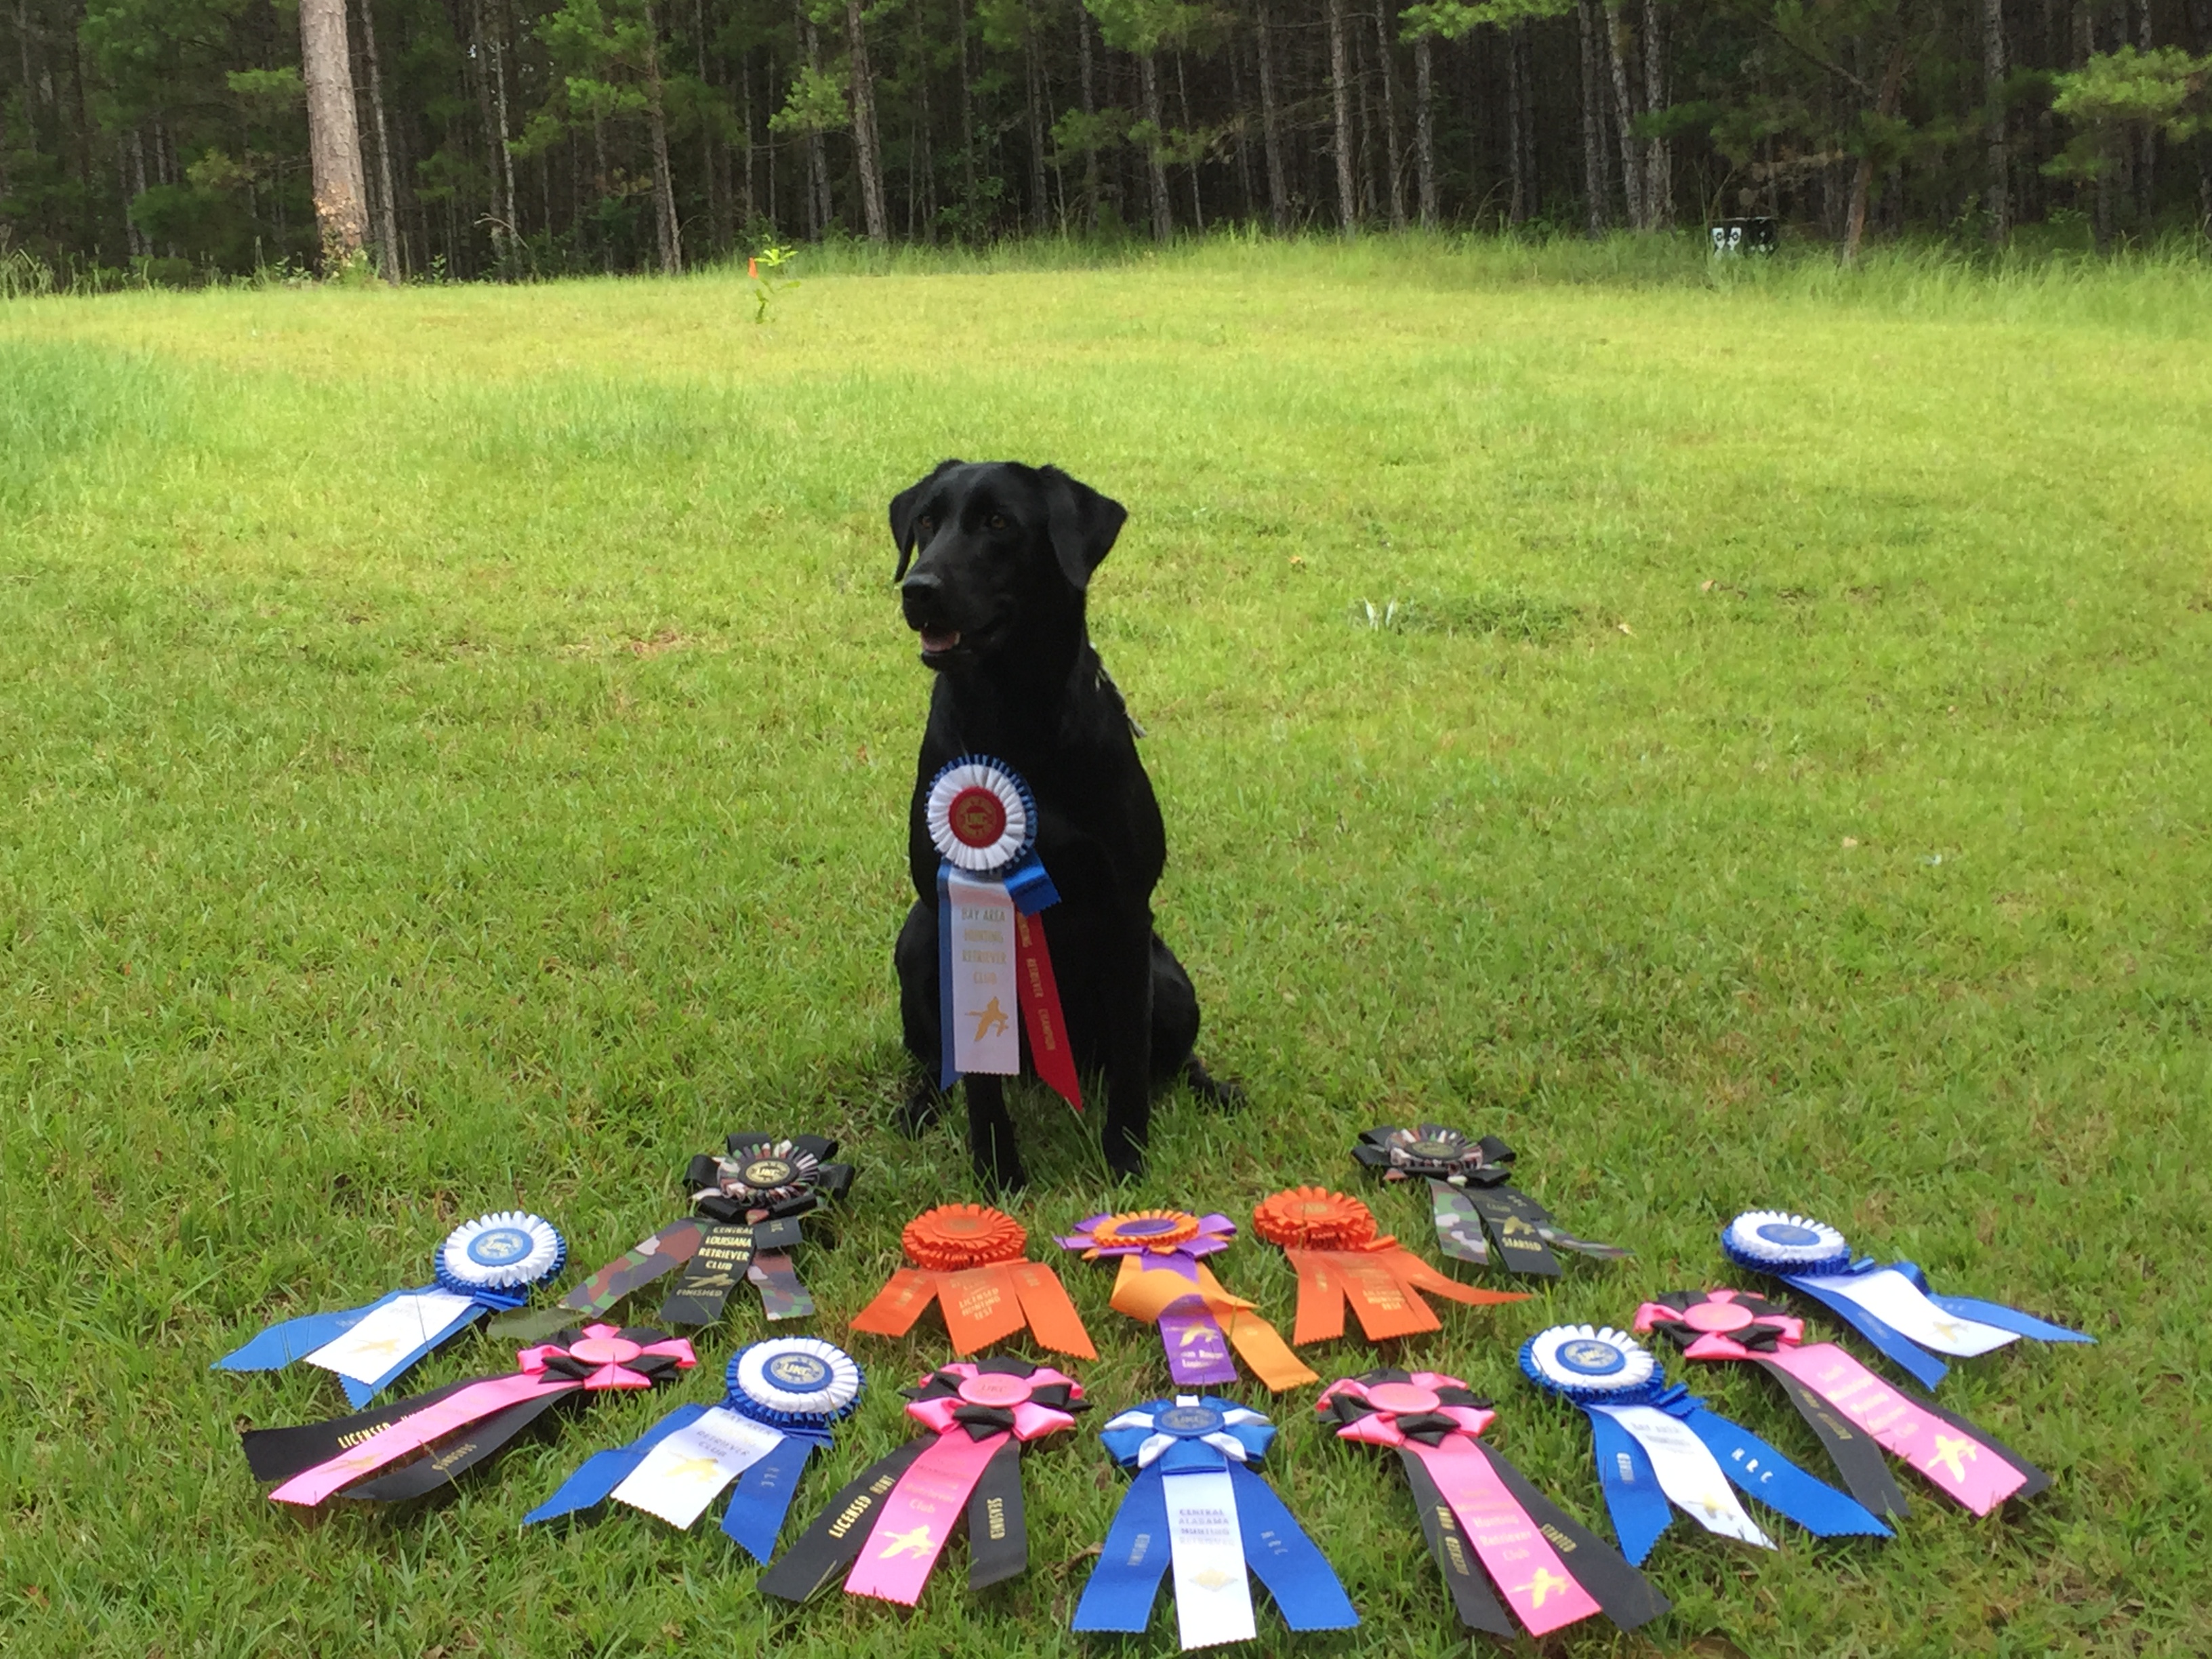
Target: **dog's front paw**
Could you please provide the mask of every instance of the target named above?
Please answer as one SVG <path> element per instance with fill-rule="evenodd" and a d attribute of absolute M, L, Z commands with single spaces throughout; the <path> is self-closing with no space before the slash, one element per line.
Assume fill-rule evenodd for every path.
<path fill-rule="evenodd" d="M 1122 1133 L 1118 1133 L 1109 1127 L 1103 1137 L 1103 1150 L 1111 1175 L 1118 1181 L 1133 1180 L 1141 1176 L 1145 1170 L 1146 1149 L 1142 1142 Z"/>
<path fill-rule="evenodd" d="M 902 1133 L 910 1138 L 917 1137 L 932 1127 L 944 1110 L 948 1097 L 927 1078 L 917 1080 L 909 1090 L 898 1111 L 897 1124 Z"/>
<path fill-rule="evenodd" d="M 1231 1111 L 1240 1109 L 1247 1103 L 1247 1094 L 1242 1085 L 1232 1079 L 1219 1079 L 1211 1075 L 1202 1062 L 1194 1055 L 1186 1063 L 1184 1070 L 1185 1080 L 1200 1106 L 1212 1110 Z"/>

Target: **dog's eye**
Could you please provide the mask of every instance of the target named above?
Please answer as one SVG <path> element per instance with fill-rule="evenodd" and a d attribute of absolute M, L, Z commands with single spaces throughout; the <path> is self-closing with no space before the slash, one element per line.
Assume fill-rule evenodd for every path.
<path fill-rule="evenodd" d="M 1007 520 L 1002 514 L 993 514 L 988 520 L 988 527 L 994 531 L 1002 531 L 1007 528 Z"/>
<path fill-rule="evenodd" d="M 936 524 L 934 518 L 929 515 L 924 515 L 917 520 L 917 529 L 925 537 L 933 532 Z"/>

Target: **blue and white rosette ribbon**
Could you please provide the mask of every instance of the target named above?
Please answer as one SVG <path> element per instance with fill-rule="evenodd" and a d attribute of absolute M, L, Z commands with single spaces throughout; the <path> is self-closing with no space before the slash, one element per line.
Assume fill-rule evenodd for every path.
<path fill-rule="evenodd" d="M 1739 1214 L 1722 1231 L 1722 1250 L 1738 1265 L 1775 1278 L 1822 1303 L 1891 1360 L 1930 1390 L 1947 1376 L 1948 1367 L 1938 1353 L 1958 1358 L 1977 1357 L 2027 1336 L 2045 1341 L 2088 1343 L 2095 1339 L 2000 1304 L 1931 1293 L 1921 1268 L 1907 1260 L 1884 1265 L 1868 1258 L 1854 1259 L 1843 1234 L 1822 1221 L 1787 1212 L 1761 1209 Z"/>
<path fill-rule="evenodd" d="M 362 1408 L 420 1359 L 487 1313 L 523 1307 L 533 1288 L 559 1275 L 568 1261 L 566 1242 L 551 1223 L 528 1212 L 512 1211 L 486 1214 L 455 1228 L 439 1248 L 432 1285 L 394 1291 L 367 1305 L 282 1321 L 214 1363 L 213 1368 L 242 1371 L 276 1370 L 298 1360 L 337 1374 L 350 1404 Z"/>
<path fill-rule="evenodd" d="M 1247 1569 L 1263 1583 L 1291 1630 L 1349 1629 L 1360 1622 L 1330 1565 L 1268 1485 L 1253 1470 L 1277 1432 L 1261 1414 L 1225 1399 L 1181 1394 L 1124 1412 L 1104 1425 L 1100 1437 L 1120 1464 L 1136 1472 L 1074 1613 L 1074 1631 L 1141 1632 L 1146 1628 L 1162 1576 L 1173 1566 L 1180 1644 L 1185 1650 L 1256 1638 Z"/>
<path fill-rule="evenodd" d="M 1031 1060 L 1039 1078 L 1081 1110 L 1080 1093 L 1042 927 L 1030 919 L 1060 900 L 1036 852 L 1038 807 L 1025 782 L 1002 762 L 970 754 L 949 763 L 933 778 L 924 801 L 925 824 L 940 859 L 938 883 L 941 1056 L 939 1086 L 949 1090 L 963 1073 L 1012 1075 L 1020 1071 L 1022 1028 L 1028 1030 Z"/>
<path fill-rule="evenodd" d="M 734 1487 L 721 1524 L 725 1534 L 764 1564 L 769 1559 L 808 1456 L 831 1442 L 830 1425 L 854 1412 L 865 1386 L 864 1374 L 850 1356 L 830 1343 L 811 1337 L 776 1337 L 741 1348 L 728 1364 L 724 1401 L 714 1407 L 681 1406 L 627 1447 L 599 1452 L 586 1461 L 550 1498 L 524 1516 L 525 1526 L 590 1509 L 611 1497 L 686 1528 L 726 1489 Z"/>
<path fill-rule="evenodd" d="M 1592 1423 L 1597 1472 L 1622 1553 L 1632 1565 L 1642 1566 L 1679 1507 L 1711 1532 L 1771 1550 L 1775 1546 L 1729 1490 L 1730 1483 L 1820 1537 L 1893 1535 L 1887 1525 L 1853 1498 L 1802 1471 L 1762 1439 L 1714 1413 L 1681 1385 L 1668 1386 L 1651 1354 L 1626 1333 L 1582 1324 L 1549 1328 L 1529 1340 L 1519 1352 L 1520 1367 L 1533 1383 L 1582 1407 Z"/>

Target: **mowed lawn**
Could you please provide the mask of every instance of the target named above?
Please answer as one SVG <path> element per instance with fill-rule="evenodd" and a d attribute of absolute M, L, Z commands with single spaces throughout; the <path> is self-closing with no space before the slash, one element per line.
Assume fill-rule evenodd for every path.
<path fill-rule="evenodd" d="M 1109 1271 L 1061 1261 L 1101 1350 L 1084 1430 L 1029 1453 L 1030 1573 L 971 1599 L 957 1543 L 914 1615 L 843 1597 L 771 1607 L 711 1520 L 683 1534 L 635 1512 L 522 1534 L 518 1519 L 584 1456 L 719 1389 L 728 1353 L 765 1328 L 749 1291 L 672 1394 L 592 1404 L 416 1512 L 301 1515 L 266 1502 L 235 1432 L 342 1411 L 325 1376 L 210 1374 L 208 1363 L 269 1321 L 422 1283 L 447 1228 L 516 1204 L 554 1218 L 587 1270 L 682 1212 L 684 1161 L 737 1127 L 835 1133 L 862 1170 L 836 1243 L 801 1257 L 831 1338 L 896 1264 L 902 1222 L 971 1188 L 957 1122 L 906 1143 L 890 944 L 907 901 L 902 819 L 927 686 L 891 592 L 885 500 L 944 455 L 1055 460 L 1128 505 L 1129 526 L 1092 587 L 1093 633 L 1139 720 L 1172 839 L 1158 913 L 1205 1001 L 1204 1054 L 1251 1091 L 1239 1116 L 1165 1102 L 1146 1182 L 1110 1189 L 1091 1134 L 1049 1098 L 1028 1099 L 1032 1245 L 1104 1206 L 1249 1207 L 1293 1182 L 1352 1189 L 1433 1260 L 1424 1206 L 1366 1182 L 1346 1149 L 1362 1127 L 1430 1117 L 1504 1136 L 1568 1227 L 1639 1250 L 1403 1349 L 1498 1397 L 1496 1443 L 1563 1503 L 1603 1528 L 1585 1420 L 1519 1380 L 1516 1345 L 1558 1320 L 1624 1323 L 1650 1293 L 1731 1282 L 1715 1233 L 1741 1208 L 1802 1208 L 1956 1291 L 2013 1302 L 2095 1333 L 2096 1348 L 2020 1347 L 1957 1366 L 1942 1396 L 2054 1474 L 2047 1495 L 1978 1522 L 1920 1486 L 1896 1541 L 1751 1552 L 1676 1522 L 1650 1568 L 1676 1611 L 1633 1638 L 1584 1626 L 1553 1654 L 2197 1654 L 2207 1650 L 2208 1019 L 2212 1019 L 2212 281 L 2186 266 L 1984 279 L 1909 260 L 1842 281 L 1808 265 L 1730 278 L 1420 246 L 1214 250 L 1100 270 L 812 276 L 757 328 L 743 280 L 105 297 L 0 307 L 0 1645 L 22 1656 L 785 1653 L 988 1658 L 1174 1650 L 1167 1601 L 1142 1641 L 1079 1641 L 1066 1623 L 1122 1488 L 1095 1429 L 1167 1382 L 1152 1334 L 1108 1310 Z M 1306 1389 L 1277 1401 L 1273 1478 L 1338 1566 L 1365 1626 L 1293 1643 L 1263 1606 L 1258 1653 L 1439 1655 L 1467 1651 L 1392 1462 L 1324 1436 Z M 793 1528 L 904 1432 L 895 1388 L 950 1354 L 933 1316 L 910 1341 L 849 1338 L 873 1386 L 793 1507 Z M 1819 1449 L 1765 1378 L 1699 1370 L 1698 1389 L 1820 1471 Z M 1218 1270 L 1287 1328 L 1295 1285 L 1278 1250 L 1246 1236 Z M 513 1353 L 471 1335 L 416 1373 L 423 1384 L 508 1368 Z M 1307 1354 L 1328 1377 L 1379 1363 L 1352 1340 Z"/>

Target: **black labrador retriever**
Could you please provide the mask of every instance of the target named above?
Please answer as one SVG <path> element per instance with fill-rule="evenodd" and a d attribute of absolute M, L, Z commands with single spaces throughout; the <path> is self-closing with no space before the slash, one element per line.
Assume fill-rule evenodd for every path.
<path fill-rule="evenodd" d="M 1116 541 L 1125 508 L 1055 468 L 949 460 L 894 499 L 889 511 L 906 623 L 920 635 L 922 663 L 936 674 L 909 812 L 909 862 L 916 897 L 895 947 L 905 1044 L 923 1071 L 903 1109 L 908 1132 L 925 1127 L 941 1110 L 937 854 L 924 818 L 928 787 L 944 765 L 968 753 L 996 757 L 1024 777 L 1038 804 L 1038 851 L 1061 901 L 1042 913 L 1073 1053 L 1081 1071 L 1105 1076 L 1104 1155 L 1117 1175 L 1142 1170 L 1153 1089 L 1182 1076 L 1208 1104 L 1233 1105 L 1240 1091 L 1210 1077 L 1193 1052 L 1200 1016 L 1191 979 L 1153 927 L 1150 898 L 1165 862 L 1164 826 L 1121 697 L 1087 637 L 1086 583 Z M 1026 1182 L 999 1076 L 965 1077 L 972 1161 L 986 1184 L 1009 1188 Z"/>

